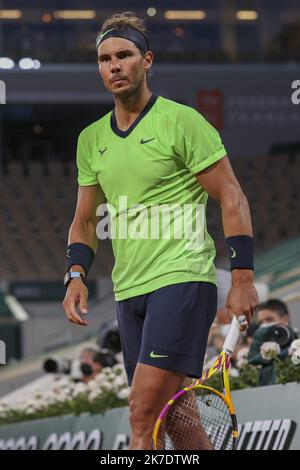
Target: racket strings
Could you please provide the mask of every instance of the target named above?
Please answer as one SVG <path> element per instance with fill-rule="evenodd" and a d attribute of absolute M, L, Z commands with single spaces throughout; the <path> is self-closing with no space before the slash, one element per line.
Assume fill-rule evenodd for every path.
<path fill-rule="evenodd" d="M 217 394 L 200 389 L 196 389 L 185 393 L 178 399 L 174 403 L 170 408 L 159 430 L 157 438 L 157 449 L 176 450 L 229 450 L 233 448 L 232 427 L 232 422 L 230 414 L 226 404 Z"/>

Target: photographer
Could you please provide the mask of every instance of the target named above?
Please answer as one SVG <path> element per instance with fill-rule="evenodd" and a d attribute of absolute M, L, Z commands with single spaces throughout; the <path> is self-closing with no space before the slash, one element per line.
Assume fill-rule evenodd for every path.
<path fill-rule="evenodd" d="M 100 373 L 104 367 L 113 367 L 117 362 L 111 352 L 105 349 L 93 352 L 90 357 L 85 356 L 84 360 L 82 360 L 80 368 L 82 373 L 81 381 L 85 383 L 89 382 L 91 380 L 95 379 L 96 375 Z"/>
<path fill-rule="evenodd" d="M 254 365 L 261 365 L 259 380 L 259 386 L 276 384 L 276 373 L 273 365 L 272 354 L 278 355 L 279 359 L 284 359 L 288 354 L 289 347 L 295 338 L 297 338 L 297 334 L 290 325 L 290 319 L 288 310 L 285 303 L 276 299 L 271 299 L 259 305 L 256 314 L 256 321 L 259 327 L 255 332 L 253 336 L 253 340 L 248 355 L 248 363 Z M 269 350 L 266 355 L 266 348 L 265 343 L 268 343 Z"/>

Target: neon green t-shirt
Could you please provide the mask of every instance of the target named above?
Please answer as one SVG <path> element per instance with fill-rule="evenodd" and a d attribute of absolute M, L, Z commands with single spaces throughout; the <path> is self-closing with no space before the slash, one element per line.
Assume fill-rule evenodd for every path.
<path fill-rule="evenodd" d="M 153 95 L 139 117 L 125 133 L 117 128 L 114 110 L 84 129 L 79 136 L 77 151 L 78 181 L 79 186 L 100 185 L 106 199 L 110 215 L 110 232 L 115 260 L 112 276 L 116 301 L 151 292 L 166 285 L 190 281 L 204 281 L 216 283 L 214 265 L 215 249 L 213 241 L 207 231 L 205 213 L 208 195 L 198 183 L 195 174 L 208 167 L 226 155 L 226 151 L 216 130 L 194 109 L 164 98 Z M 98 238 L 107 236 L 107 224 L 104 217 L 97 227 Z M 103 215 L 100 209 L 97 215 Z"/>

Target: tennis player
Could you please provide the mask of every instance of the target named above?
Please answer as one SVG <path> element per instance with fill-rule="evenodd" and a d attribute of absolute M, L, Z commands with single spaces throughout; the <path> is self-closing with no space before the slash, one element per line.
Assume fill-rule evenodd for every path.
<path fill-rule="evenodd" d="M 120 335 L 128 381 L 132 387 L 129 401 L 131 430 L 130 449 L 150 449 L 153 427 L 162 407 L 182 385 L 186 377 L 197 377 L 201 375 L 209 330 L 215 317 L 217 293 L 214 264 L 215 250 L 213 241 L 206 229 L 205 211 L 208 195 L 219 202 L 221 210 L 225 239 L 228 246 L 232 277 L 232 286 L 227 299 L 228 316 L 244 314 L 249 322 L 257 302 L 257 296 L 253 283 L 253 238 L 249 206 L 232 169 L 218 132 L 194 109 L 153 94 L 149 88 L 148 81 L 153 59 L 143 21 L 127 12 L 106 19 L 97 38 L 97 50 L 100 75 L 106 88 L 114 98 L 115 106 L 112 111 L 83 130 L 78 139 L 77 159 L 79 188 L 76 211 L 69 233 L 67 252 L 66 294 L 63 304 L 68 319 L 79 325 L 86 325 L 88 291 L 84 282 L 95 256 L 98 241 L 96 230 L 99 219 L 95 209 L 102 203 L 107 202 L 116 234 L 112 239 L 115 263 L 112 275 Z M 180 237 L 177 225 L 179 221 L 187 221 Z M 160 225 L 157 231 L 158 221 L 171 227 L 173 235 Z M 190 207 L 203 208 L 202 212 L 191 211 Z M 163 209 L 162 214 L 152 211 L 153 207 Z"/>

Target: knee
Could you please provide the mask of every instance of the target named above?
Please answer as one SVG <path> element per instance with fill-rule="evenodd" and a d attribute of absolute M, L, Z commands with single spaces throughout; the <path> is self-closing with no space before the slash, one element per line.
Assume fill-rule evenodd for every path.
<path fill-rule="evenodd" d="M 139 397 L 133 393 L 129 396 L 129 411 L 130 413 L 129 418 L 132 428 L 136 430 L 139 430 L 144 433 L 146 429 L 153 427 L 157 418 L 157 413 L 156 407 L 154 402 L 148 398 L 141 396 Z"/>

